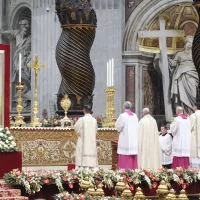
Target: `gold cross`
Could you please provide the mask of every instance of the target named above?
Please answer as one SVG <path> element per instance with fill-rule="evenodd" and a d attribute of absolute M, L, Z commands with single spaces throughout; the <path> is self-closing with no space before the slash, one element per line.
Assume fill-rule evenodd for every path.
<path fill-rule="evenodd" d="M 28 67 L 32 67 L 34 70 L 39 71 L 41 67 L 45 68 L 47 66 L 43 64 L 40 64 L 38 58 L 38 54 L 35 54 L 35 60 L 31 63 L 27 64 Z"/>

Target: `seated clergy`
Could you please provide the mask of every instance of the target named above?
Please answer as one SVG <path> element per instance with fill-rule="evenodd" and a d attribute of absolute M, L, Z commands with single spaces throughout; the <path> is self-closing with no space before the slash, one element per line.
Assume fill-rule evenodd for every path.
<path fill-rule="evenodd" d="M 85 105 L 83 110 L 84 114 L 84 117 L 79 118 L 74 127 L 76 133 L 78 137 L 76 148 L 76 155 L 75 159 L 76 169 L 80 168 L 93 169 L 98 168 L 97 148 L 96 143 L 97 126 L 97 122 L 95 118 L 91 116 L 91 106 L 87 105 Z"/>
<path fill-rule="evenodd" d="M 177 107 L 176 110 L 176 114 L 177 116 L 172 123 L 170 127 L 173 137 L 173 143 L 172 148 L 173 160 L 172 167 L 173 169 L 177 167 L 182 167 L 186 169 L 190 166 L 190 162 L 189 160 L 190 154 L 191 130 L 191 126 L 190 121 L 183 113 L 183 108 L 181 107 Z"/>
<path fill-rule="evenodd" d="M 137 159 L 138 149 L 138 119 L 136 114 L 132 112 L 131 113 L 130 107 L 131 109 L 132 105 L 130 102 L 126 101 L 124 104 L 124 113 L 122 113 L 119 117 L 116 122 L 116 128 L 120 134 L 119 136 L 117 152 L 118 154 L 118 168 L 121 169 L 137 169 L 138 167 Z"/>
<path fill-rule="evenodd" d="M 167 132 L 167 127 L 165 126 L 161 126 L 161 132 L 159 138 L 161 151 L 162 161 L 162 165 L 164 168 L 171 169 L 172 163 L 172 144 L 173 138 L 172 140 L 172 135 Z"/>

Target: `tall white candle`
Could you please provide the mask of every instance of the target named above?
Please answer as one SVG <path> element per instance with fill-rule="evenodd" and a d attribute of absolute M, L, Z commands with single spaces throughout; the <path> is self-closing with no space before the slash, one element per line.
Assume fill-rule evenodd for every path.
<path fill-rule="evenodd" d="M 21 84 L 21 53 L 19 53 L 19 81 Z"/>
<path fill-rule="evenodd" d="M 109 87 L 109 62 L 107 62 L 107 87 Z"/>
<path fill-rule="evenodd" d="M 114 59 L 112 57 L 112 86 L 114 86 Z"/>
<path fill-rule="evenodd" d="M 109 61 L 109 87 L 112 86 L 112 81 L 111 83 L 112 79 L 111 77 L 112 75 L 112 64 L 110 59 Z"/>

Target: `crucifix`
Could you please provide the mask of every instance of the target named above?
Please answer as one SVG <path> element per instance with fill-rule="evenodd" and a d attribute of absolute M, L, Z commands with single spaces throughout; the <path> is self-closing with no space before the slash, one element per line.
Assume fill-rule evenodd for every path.
<path fill-rule="evenodd" d="M 183 37 L 184 35 L 184 31 L 180 30 L 166 30 L 165 27 L 165 21 L 163 17 L 161 16 L 160 15 L 159 20 L 160 30 L 152 31 L 139 31 L 138 34 L 138 38 L 159 38 L 159 46 L 161 54 L 161 66 L 160 66 L 162 74 L 163 86 L 164 99 L 165 113 L 166 121 L 170 121 L 173 116 L 172 107 L 172 103 L 170 97 L 170 92 L 169 94 L 170 89 L 169 88 L 170 84 L 169 71 L 169 66 L 167 52 L 167 37 Z"/>
<path fill-rule="evenodd" d="M 38 56 L 38 54 L 35 55 L 35 60 L 31 63 L 30 63 L 26 66 L 33 68 L 35 72 L 35 81 L 34 98 L 34 105 L 32 110 L 33 114 L 33 116 L 32 120 L 30 124 L 30 126 L 36 127 L 40 127 L 41 125 L 40 121 L 39 123 L 39 118 L 37 118 L 38 108 L 38 74 L 40 70 L 40 68 L 45 67 L 47 66 L 44 65 L 39 63 Z"/>

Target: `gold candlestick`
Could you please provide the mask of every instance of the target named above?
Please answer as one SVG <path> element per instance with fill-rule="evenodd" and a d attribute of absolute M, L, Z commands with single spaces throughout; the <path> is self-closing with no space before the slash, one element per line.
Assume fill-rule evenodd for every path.
<path fill-rule="evenodd" d="M 33 68 L 35 72 L 35 80 L 34 97 L 34 105 L 32 110 L 33 116 L 32 120 L 30 124 L 30 126 L 35 127 L 40 127 L 41 125 L 40 121 L 39 123 L 39 118 L 37 118 L 38 108 L 38 74 L 41 67 L 45 68 L 46 66 L 42 64 L 40 64 L 38 58 L 38 54 L 35 55 L 35 60 L 30 64 L 26 65 L 29 67 Z"/>
<path fill-rule="evenodd" d="M 18 103 L 16 107 L 16 109 L 18 113 L 17 117 L 16 115 L 15 118 L 14 126 L 19 127 L 19 126 L 23 126 L 25 124 L 24 119 L 25 118 L 21 115 L 22 109 L 23 111 L 22 100 L 22 91 L 24 87 L 24 86 L 20 81 L 17 86 L 16 84 L 16 87 L 18 91 L 18 97 L 17 99 Z"/>
<path fill-rule="evenodd" d="M 114 95 L 116 90 L 113 86 L 111 87 L 107 87 L 106 92 L 105 90 L 106 94 L 106 118 L 103 123 L 103 127 L 112 128 L 116 127 L 115 126 L 116 119 L 114 117 L 115 111 L 114 104 L 115 106 L 114 101 Z"/>

